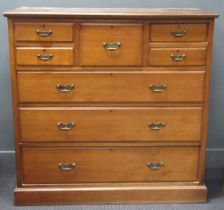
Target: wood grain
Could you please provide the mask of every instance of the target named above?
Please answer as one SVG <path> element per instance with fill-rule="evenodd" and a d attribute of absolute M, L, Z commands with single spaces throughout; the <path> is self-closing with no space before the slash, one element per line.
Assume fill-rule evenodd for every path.
<path fill-rule="evenodd" d="M 202 108 L 131 108 L 80 108 L 75 108 L 22 108 L 20 110 L 20 117 L 21 139 L 22 142 L 56 142 L 60 141 L 75 142 L 125 142 L 132 141 L 136 142 L 145 141 L 200 141 L 201 134 L 200 130 L 201 126 L 201 122 Z M 75 123 L 75 127 L 70 130 L 65 131 L 58 128 L 57 123 L 59 122 L 71 122 Z M 159 123 L 161 122 L 166 123 L 166 126 L 160 130 L 152 130 L 148 125 L 152 123 Z"/>
<path fill-rule="evenodd" d="M 151 37 L 150 41 L 153 42 L 203 42 L 207 40 L 207 24 L 177 24 L 173 23 L 175 24 L 152 24 L 151 27 Z M 176 37 L 172 35 L 171 31 L 178 32 L 183 32 L 187 33 L 184 36 L 180 37 Z"/>
<path fill-rule="evenodd" d="M 86 23 L 81 25 L 80 38 L 80 56 L 81 66 L 138 66 L 142 65 L 142 54 L 143 26 L 140 24 L 90 24 Z M 106 42 L 109 43 L 115 43 L 119 42 L 121 45 L 120 49 L 110 51 L 104 48 L 102 44 Z"/>
<path fill-rule="evenodd" d="M 190 9 L 188 8 L 164 8 L 106 8 L 78 8 L 44 7 L 20 7 L 15 9 L 4 12 L 4 16 L 11 17 L 56 17 L 73 17 L 80 18 L 78 17 L 87 18 L 111 18 L 115 17 L 119 18 L 136 18 L 134 19 L 141 18 L 182 18 L 214 18 L 219 16 L 219 14 L 214 12 L 210 12 L 203 10 L 195 8 Z"/>
<path fill-rule="evenodd" d="M 19 205 L 89 203 L 163 203 L 206 202 L 207 190 L 204 184 L 204 174 L 210 70 L 214 19 L 218 14 L 196 9 L 98 8 L 31 8 L 23 7 L 3 13 L 8 17 L 11 75 L 12 81 L 15 141 L 17 168 L 17 187 L 15 191 L 15 203 Z M 66 133 L 59 132 L 57 125 L 58 120 L 68 121 L 75 120 L 75 128 Z M 61 161 L 78 161 L 77 167 L 69 173 L 60 170 L 57 165 Z M 113 52 L 102 51 L 102 41 L 121 42 L 121 47 Z M 166 126 L 156 133 L 148 128 L 149 120 L 166 121 Z M 152 171 L 145 165 L 147 161 L 160 161 L 165 160 L 165 164 L 160 170 Z M 67 94 L 57 91 L 56 84 L 75 84 L 74 90 Z M 50 36 L 43 38 L 36 37 L 37 28 L 54 31 Z M 37 61 L 37 53 L 55 54 L 50 61 Z M 151 91 L 150 85 L 166 85 L 164 92 L 156 93 Z M 171 54 L 185 54 L 185 61 L 173 61 L 169 58 Z M 186 31 L 183 37 L 175 38 L 170 36 L 170 30 Z"/>
<path fill-rule="evenodd" d="M 73 41 L 73 24 L 71 23 L 48 23 L 44 22 L 40 23 L 28 23 L 24 22 L 26 23 L 15 23 L 14 28 L 15 26 L 15 40 L 18 41 L 27 41 L 44 42 L 48 41 L 49 42 L 53 42 L 51 41 L 57 42 L 61 41 L 62 42 L 69 42 Z M 44 31 L 42 32 L 47 32 L 51 31 L 52 35 L 46 37 L 42 37 L 37 34 L 37 30 Z"/>
<path fill-rule="evenodd" d="M 105 185 L 96 185 L 92 187 L 85 186 L 83 187 L 65 188 L 59 187 L 61 188 L 16 188 L 14 192 L 15 200 L 15 205 L 34 205 L 71 204 L 107 204 L 148 203 L 203 203 L 207 201 L 207 189 L 205 185 L 197 186 L 168 186 L 164 185 L 158 186 L 150 186 L 150 184 L 143 184 L 140 186 L 129 184 L 125 186 L 118 184 L 107 184 Z"/>
<path fill-rule="evenodd" d="M 22 158 L 23 156 L 23 183 L 66 183 L 79 182 L 83 183 L 88 182 L 139 182 L 162 181 L 197 181 L 198 147 L 167 147 L 157 148 L 159 147 L 141 148 L 129 147 L 127 148 L 93 148 L 49 149 L 23 149 Z M 62 171 L 58 166 L 59 163 L 75 163 L 76 165 L 72 171 Z M 164 162 L 164 165 L 158 170 L 151 170 L 146 164 L 151 161 L 154 162 Z M 184 159 L 184 165 L 182 162 Z"/>
<path fill-rule="evenodd" d="M 203 94 L 204 72 L 172 72 L 166 71 L 158 72 L 154 72 L 117 72 L 111 73 L 112 72 L 73 73 L 68 73 L 36 72 L 38 73 L 21 72 L 17 74 L 19 95 L 19 102 L 24 103 L 33 102 L 54 102 L 58 103 L 67 102 L 71 103 L 78 102 L 118 102 L 122 103 L 129 102 L 203 102 Z M 74 85 L 74 89 L 70 92 L 63 93 L 56 89 L 56 84 L 70 84 Z M 164 92 L 156 93 L 150 89 L 149 85 L 166 85 L 167 88 Z"/>
<path fill-rule="evenodd" d="M 36 66 L 57 66 L 70 65 L 74 65 L 74 53 L 73 48 L 69 47 L 52 48 L 32 47 L 17 47 L 16 50 L 16 63 L 17 65 Z M 43 55 L 53 55 L 52 59 L 45 61 L 40 60 L 37 56 L 38 54 Z"/>
<path fill-rule="evenodd" d="M 153 66 L 202 66 L 206 65 L 206 53 L 207 53 L 205 48 L 151 48 L 149 57 L 150 63 Z M 184 55 L 186 56 L 184 60 L 182 61 L 175 61 L 171 59 L 170 55 Z"/>

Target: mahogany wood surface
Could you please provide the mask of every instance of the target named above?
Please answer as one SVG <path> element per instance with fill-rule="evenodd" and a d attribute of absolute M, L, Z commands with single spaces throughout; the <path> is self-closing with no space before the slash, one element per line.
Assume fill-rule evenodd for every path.
<path fill-rule="evenodd" d="M 44 23 L 16 23 L 15 26 L 15 40 L 18 41 L 24 41 L 49 42 L 57 42 L 61 41 L 68 42 L 73 41 L 74 34 L 73 29 L 73 24 L 71 23 L 48 23 L 42 22 Z M 52 32 L 52 36 L 44 36 L 42 37 L 38 35 L 37 31 L 44 32 Z"/>
<path fill-rule="evenodd" d="M 126 142 L 130 141 L 134 142 L 149 141 L 200 141 L 201 136 L 200 127 L 201 129 L 202 112 L 202 108 L 118 108 L 75 108 L 20 108 L 21 142 L 55 142 L 59 141 L 66 142 Z M 68 123 L 70 122 L 76 125 L 70 130 L 62 130 L 56 125 L 60 122 Z M 165 127 L 160 130 L 154 130 L 148 126 L 152 123 L 166 123 Z"/>
<path fill-rule="evenodd" d="M 214 19 L 218 14 L 196 9 L 145 9 L 107 8 L 31 8 L 23 7 L 3 13 L 8 18 L 10 57 L 13 98 L 14 126 L 17 169 L 17 186 L 15 190 L 15 205 L 23 205 L 88 203 L 175 203 L 206 202 L 207 190 L 204 184 L 204 171 L 207 130 L 208 102 Z M 74 122 L 72 129 L 63 130 L 57 124 Z M 58 164 L 62 163 L 65 168 L 74 161 L 77 165 L 68 170 L 62 170 Z M 155 131 L 148 125 L 165 123 L 161 129 Z M 154 169 L 145 165 L 151 161 Z M 71 87 L 66 93 L 60 89 Z"/>
<path fill-rule="evenodd" d="M 142 65 L 142 25 L 138 24 L 106 24 L 108 25 L 100 24 L 90 24 L 86 23 L 81 25 L 80 34 L 80 60 L 82 66 L 138 66 Z M 115 50 L 108 50 L 103 47 L 103 43 L 120 43 L 121 46 Z"/>
<path fill-rule="evenodd" d="M 150 147 L 141 148 L 132 147 L 114 148 L 109 147 L 105 148 L 84 148 L 56 149 L 29 149 L 22 149 L 23 169 L 23 184 L 38 184 L 77 183 L 85 183 L 92 182 L 96 183 L 107 182 L 138 182 L 167 181 L 197 181 L 197 166 L 199 154 L 199 147 Z M 75 163 L 74 168 L 68 171 L 63 171 L 58 165 L 59 163 L 70 164 Z M 151 169 L 146 164 L 150 162 L 154 162 L 158 163 L 163 162 L 164 165 L 159 169 Z M 184 159 L 184 165 L 182 162 Z"/>
<path fill-rule="evenodd" d="M 45 66 L 70 65 L 74 65 L 74 53 L 73 48 L 69 47 L 60 48 L 43 48 L 19 47 L 17 48 L 16 49 L 16 57 L 17 65 L 37 66 Z M 40 60 L 37 56 L 39 55 L 45 55 L 47 56 L 52 55 L 52 58 L 48 60 Z"/>
<path fill-rule="evenodd" d="M 101 18 L 105 17 L 114 18 L 112 17 L 119 18 L 123 17 L 126 18 L 168 18 L 166 17 L 175 18 L 179 18 L 183 17 L 188 18 L 211 18 L 218 17 L 220 14 L 213 12 L 209 12 L 201 9 L 195 8 L 71 8 L 39 7 L 21 7 L 4 12 L 5 17 L 82 17 L 89 18 L 87 17 L 96 18 Z"/>
<path fill-rule="evenodd" d="M 64 73 L 44 72 L 38 72 L 34 73 L 26 72 L 21 72 L 17 74 L 18 87 L 19 93 L 19 102 L 24 103 L 33 102 L 52 102 L 61 103 L 66 102 L 70 103 L 81 102 L 142 102 L 203 102 L 203 85 L 205 72 L 179 72 L 175 71 L 151 72 L 109 72 L 74 73 L 62 72 Z M 56 87 L 57 84 L 70 85 L 74 85 L 74 89 L 69 92 L 60 92 Z M 166 89 L 162 92 L 153 92 L 149 85 L 166 85 Z"/>
<path fill-rule="evenodd" d="M 187 23 L 183 24 L 152 24 L 151 27 L 151 41 L 154 42 L 202 42 L 207 40 L 207 34 L 208 30 L 207 28 L 207 24 L 192 24 Z M 175 32 L 179 32 L 186 33 L 185 35 L 178 37 L 177 37 L 173 34 L 171 34 Z"/>
<path fill-rule="evenodd" d="M 205 48 L 151 48 L 150 57 L 149 59 L 152 66 L 204 66 L 206 63 L 206 54 L 207 52 Z M 184 55 L 185 57 L 183 60 L 179 61 L 175 61 L 171 59 L 172 54 L 173 55 L 176 56 L 180 56 Z"/>

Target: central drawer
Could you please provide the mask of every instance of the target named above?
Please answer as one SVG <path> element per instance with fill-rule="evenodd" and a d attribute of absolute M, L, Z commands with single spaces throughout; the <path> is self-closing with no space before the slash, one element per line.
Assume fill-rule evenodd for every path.
<path fill-rule="evenodd" d="M 20 118 L 21 138 L 23 142 L 91 142 L 126 142 L 130 141 L 134 142 L 147 141 L 200 141 L 201 135 L 202 108 L 149 108 L 145 107 L 115 108 L 103 108 L 82 107 L 70 108 L 20 108 Z"/>
<path fill-rule="evenodd" d="M 102 148 L 53 148 L 22 148 L 23 174 L 23 184 L 48 184 L 69 183 L 106 182 L 129 182 L 174 181 L 197 181 L 198 177 L 198 170 L 197 170 L 199 155 L 199 147 L 121 147 L 123 148 L 115 147 L 107 148 Z"/>
<path fill-rule="evenodd" d="M 80 53 L 81 65 L 86 66 L 138 66 L 142 65 L 142 61 L 143 57 L 142 55 L 143 37 L 143 25 L 141 24 L 104 24 L 96 24 L 87 23 L 81 24 L 80 35 Z"/>
<path fill-rule="evenodd" d="M 67 73 L 57 73 L 53 72 L 39 73 L 31 73 L 25 72 L 17 74 L 18 84 L 18 94 L 20 103 L 25 103 L 29 102 L 33 103 L 56 102 L 60 103 L 75 102 L 104 102 L 108 103 L 119 102 L 141 102 L 145 103 L 150 102 L 203 102 L 204 72 L 181 72 L 155 71 L 153 72 L 115 72 Z"/>

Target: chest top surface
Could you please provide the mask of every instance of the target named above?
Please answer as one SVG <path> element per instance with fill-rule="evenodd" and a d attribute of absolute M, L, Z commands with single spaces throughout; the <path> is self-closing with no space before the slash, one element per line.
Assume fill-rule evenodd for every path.
<path fill-rule="evenodd" d="M 196 8 L 64 8 L 42 7 L 20 7 L 15 9 L 4 12 L 4 15 L 8 17 L 34 17 L 38 16 L 43 17 L 88 17 L 109 18 L 117 17 L 122 18 L 128 17 L 137 18 L 165 18 L 170 17 L 175 18 L 173 17 L 179 18 L 177 17 L 185 18 L 189 17 L 196 18 L 211 18 L 218 17 L 218 13 L 210 12 Z"/>

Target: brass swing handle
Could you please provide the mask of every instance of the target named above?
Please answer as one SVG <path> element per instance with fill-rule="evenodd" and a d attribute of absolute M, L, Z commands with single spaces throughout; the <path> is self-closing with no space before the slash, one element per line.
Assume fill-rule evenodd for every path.
<path fill-rule="evenodd" d="M 57 90 L 61 92 L 70 92 L 74 89 L 74 85 L 72 84 L 57 84 L 56 87 Z"/>
<path fill-rule="evenodd" d="M 149 162 L 145 165 L 148 165 L 146 166 L 153 170 L 160 170 L 162 166 L 163 167 L 164 166 L 164 162 L 160 161 L 162 162 Z"/>
<path fill-rule="evenodd" d="M 37 58 L 42 61 L 48 61 L 52 59 L 53 58 L 53 54 L 37 54 Z"/>
<path fill-rule="evenodd" d="M 179 37 L 177 38 L 181 37 L 184 37 L 187 33 L 187 31 L 177 31 L 174 30 L 170 31 L 170 34 L 174 36 L 175 37 Z"/>
<path fill-rule="evenodd" d="M 186 54 L 176 55 L 178 54 L 171 54 L 170 57 L 172 60 L 177 62 L 182 61 L 186 59 Z"/>
<path fill-rule="evenodd" d="M 75 127 L 75 123 L 74 122 L 70 122 L 66 123 L 67 122 L 58 122 L 57 125 L 59 129 L 63 130 L 67 131 L 65 130 L 70 130 Z"/>
<path fill-rule="evenodd" d="M 53 33 L 53 31 L 51 30 L 47 31 L 43 31 L 39 29 L 38 28 L 36 32 L 38 36 L 39 35 L 41 37 L 48 37 L 52 35 Z"/>
<path fill-rule="evenodd" d="M 162 122 L 157 123 L 153 122 L 152 122 L 148 124 L 148 128 L 149 127 L 153 130 L 158 130 L 156 131 L 163 129 L 166 125 L 166 123 Z"/>
<path fill-rule="evenodd" d="M 162 85 L 158 85 L 150 84 L 149 87 L 150 88 L 152 92 L 158 93 L 163 92 L 167 89 L 167 85 L 163 84 Z"/>
<path fill-rule="evenodd" d="M 121 47 L 121 43 L 119 42 L 110 43 L 108 42 L 103 42 L 103 45 L 102 45 L 105 49 L 110 51 L 114 51 L 120 48 Z"/>
<path fill-rule="evenodd" d="M 76 166 L 76 163 L 72 162 L 74 163 L 59 163 L 58 166 L 62 171 L 69 171 L 73 170 Z"/>

